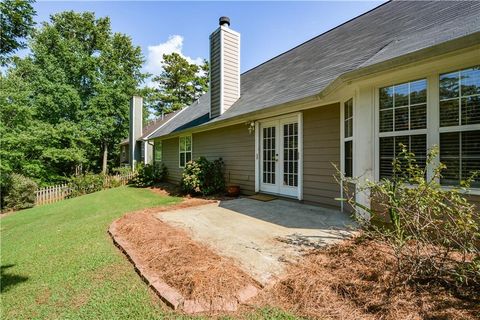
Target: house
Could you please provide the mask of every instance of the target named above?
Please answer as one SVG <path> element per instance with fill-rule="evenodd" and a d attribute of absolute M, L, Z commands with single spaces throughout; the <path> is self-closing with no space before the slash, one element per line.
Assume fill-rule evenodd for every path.
<path fill-rule="evenodd" d="M 398 143 L 402 142 L 415 153 L 419 162 L 425 162 L 427 149 L 435 145 L 440 146 L 439 159 L 448 166 L 441 182 L 446 188 L 456 185 L 471 173 L 480 169 L 480 2 L 465 2 L 391 1 L 363 14 L 245 72 L 240 75 L 240 34 L 232 29 L 228 18 L 220 17 L 220 26 L 210 35 L 210 91 L 191 105 L 181 110 L 148 137 L 159 154 L 155 160 L 168 166 L 170 182 L 179 183 L 185 163 L 202 155 L 210 159 L 224 158 L 227 183 L 239 185 L 243 194 L 269 193 L 329 207 L 341 209 L 342 204 L 335 200 L 343 192 L 334 177 L 336 170 L 332 164 L 337 165 L 346 176 L 358 176 L 362 180 L 375 180 L 391 176 L 392 160 L 398 151 Z M 468 196 L 474 203 L 480 203 L 480 177 L 476 177 Z M 358 192 L 355 196 L 360 203 L 370 206 L 368 193 Z"/>
<path fill-rule="evenodd" d="M 130 105 L 129 128 L 129 137 L 120 142 L 120 161 L 121 165 L 127 165 L 135 168 L 136 163 L 152 164 L 154 160 L 160 161 L 159 155 L 162 156 L 154 147 L 153 141 L 149 141 L 150 136 L 157 131 L 172 118 L 176 115 L 176 111 L 168 114 L 163 114 L 158 118 L 147 121 L 144 126 L 143 107 L 143 98 L 135 95 L 131 100 Z"/>

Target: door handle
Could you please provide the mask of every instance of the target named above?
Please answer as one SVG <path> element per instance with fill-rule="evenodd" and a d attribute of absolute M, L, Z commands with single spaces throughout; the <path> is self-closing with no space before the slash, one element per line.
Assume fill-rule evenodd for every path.
<path fill-rule="evenodd" d="M 275 161 L 278 161 L 278 154 L 276 154 L 275 157 Z"/>

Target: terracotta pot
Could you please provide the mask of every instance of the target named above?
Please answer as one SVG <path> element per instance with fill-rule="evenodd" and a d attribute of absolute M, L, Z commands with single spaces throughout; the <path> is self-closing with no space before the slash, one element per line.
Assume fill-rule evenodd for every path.
<path fill-rule="evenodd" d="M 237 185 L 231 185 L 227 186 L 227 195 L 231 197 L 238 197 L 240 193 L 240 187 Z"/>

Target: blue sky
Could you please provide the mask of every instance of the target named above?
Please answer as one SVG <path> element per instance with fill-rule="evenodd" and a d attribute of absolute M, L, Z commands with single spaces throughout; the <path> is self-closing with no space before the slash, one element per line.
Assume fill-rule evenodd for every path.
<path fill-rule="evenodd" d="M 223 15 L 229 16 L 231 20 L 231 28 L 241 33 L 241 71 L 245 71 L 307 40 L 381 4 L 384 1 L 353 1 L 277 2 L 204 2 L 120 1 L 111 2 L 103 1 L 71 1 L 67 2 L 49 1 L 39 1 L 34 6 L 37 12 L 36 22 L 48 21 L 50 15 L 64 10 L 85 11 L 93 11 L 98 16 L 110 16 L 113 31 L 125 33 L 131 36 L 135 44 L 140 46 L 147 60 L 145 70 L 157 74 L 161 68 L 161 55 L 174 51 L 179 52 L 192 61 L 197 62 L 204 58 L 208 58 L 208 36 L 218 25 L 218 18 Z"/>

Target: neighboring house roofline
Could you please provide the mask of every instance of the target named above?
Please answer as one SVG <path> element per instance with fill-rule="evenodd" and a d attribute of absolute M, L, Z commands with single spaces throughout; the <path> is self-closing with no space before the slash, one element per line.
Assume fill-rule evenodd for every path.
<path fill-rule="evenodd" d="M 145 137 L 141 138 L 146 141 L 151 139 L 149 138 L 160 129 L 171 121 L 180 114 L 186 109 L 189 107 L 194 105 L 195 103 L 195 102 L 188 106 L 181 109 L 177 112 L 169 119 Z"/>

